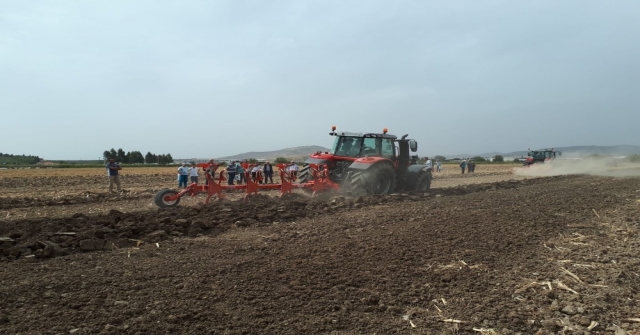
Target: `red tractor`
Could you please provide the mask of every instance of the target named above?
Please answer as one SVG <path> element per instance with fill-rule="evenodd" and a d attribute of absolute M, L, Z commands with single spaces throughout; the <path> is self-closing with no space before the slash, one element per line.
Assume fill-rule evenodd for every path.
<path fill-rule="evenodd" d="M 404 135 L 399 140 L 396 136 L 387 134 L 386 128 L 382 133 L 337 133 L 334 126 L 330 135 L 336 137 L 331 152 L 317 152 L 309 157 L 299 175 L 289 169 L 283 164 L 277 166 L 280 177 L 280 184 L 261 184 L 259 176 L 253 177 L 249 166 L 245 171 L 246 184 L 242 185 L 227 185 L 227 176 L 224 172 L 216 173 L 221 164 L 212 162 L 198 165 L 208 171 L 205 175 L 207 183 L 203 185 L 194 183 L 179 191 L 168 189 L 159 190 L 154 199 L 155 204 L 161 208 L 176 207 L 183 196 L 194 196 L 200 193 L 206 193 L 205 203 L 209 202 L 210 198 L 215 197 L 219 199 L 224 198 L 224 192 L 231 190 L 245 190 L 245 200 L 263 190 L 280 190 L 281 197 L 297 189 L 309 190 L 314 195 L 325 191 L 342 189 L 351 190 L 362 190 L 369 194 L 388 194 L 398 190 L 426 192 L 430 187 L 432 177 L 431 170 L 422 165 L 416 165 L 417 156 L 410 156 L 410 152 L 417 152 L 417 141 L 405 138 L 409 135 Z"/>
<path fill-rule="evenodd" d="M 397 191 L 423 191 L 429 190 L 432 178 L 431 169 L 426 169 L 424 165 L 417 165 L 417 156 L 411 156 L 409 152 L 416 152 L 418 143 L 414 140 L 408 138 L 406 134 L 399 139 L 395 136 L 388 134 L 386 128 L 380 133 L 363 133 L 337 132 L 334 125 L 329 135 L 336 137 L 330 152 L 316 152 L 307 159 L 299 175 L 300 182 L 309 182 L 313 180 L 312 167 L 324 166 L 328 167 L 328 178 L 336 184 L 340 184 L 343 189 L 360 189 L 369 194 L 388 194 Z"/>

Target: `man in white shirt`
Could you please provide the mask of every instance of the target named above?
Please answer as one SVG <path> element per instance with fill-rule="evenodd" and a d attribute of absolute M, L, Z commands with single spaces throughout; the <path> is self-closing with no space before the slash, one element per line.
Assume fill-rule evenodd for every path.
<path fill-rule="evenodd" d="M 188 175 L 189 174 L 188 169 L 185 162 L 178 169 L 178 174 L 179 188 L 182 187 L 187 187 Z"/>
<path fill-rule="evenodd" d="M 188 170 L 191 182 L 194 183 L 198 184 L 198 169 L 195 163 L 192 163 L 192 168 L 191 166 Z"/>
<path fill-rule="evenodd" d="M 294 178 L 293 178 L 294 180 L 297 179 L 297 176 L 299 169 L 298 165 L 293 161 L 292 160 L 290 164 L 287 168 L 287 171 L 292 174 Z"/>
<path fill-rule="evenodd" d="M 261 174 L 262 168 L 260 165 L 255 165 L 251 170 L 251 177 L 254 182 L 262 183 L 262 178 Z"/>
<path fill-rule="evenodd" d="M 427 170 L 427 171 L 431 172 L 432 170 L 433 164 L 432 166 L 432 162 L 428 157 L 424 157 L 426 158 L 425 167 Z"/>

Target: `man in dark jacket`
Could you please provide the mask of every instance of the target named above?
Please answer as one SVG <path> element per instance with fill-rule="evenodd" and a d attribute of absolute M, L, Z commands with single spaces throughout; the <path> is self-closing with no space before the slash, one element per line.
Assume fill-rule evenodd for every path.
<path fill-rule="evenodd" d="M 266 162 L 263 167 L 264 181 L 265 185 L 267 182 L 267 180 L 270 180 L 269 184 L 273 184 L 273 167 L 268 160 Z"/>
<path fill-rule="evenodd" d="M 234 160 L 227 165 L 226 169 L 228 176 L 228 185 L 234 185 L 234 181 L 236 173 L 236 165 Z"/>

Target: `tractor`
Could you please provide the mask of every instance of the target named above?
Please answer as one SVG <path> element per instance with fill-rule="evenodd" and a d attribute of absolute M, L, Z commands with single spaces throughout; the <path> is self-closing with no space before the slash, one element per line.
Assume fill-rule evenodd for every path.
<path fill-rule="evenodd" d="M 380 133 L 364 133 L 338 132 L 334 125 L 329 135 L 336 137 L 330 152 L 315 152 L 307 159 L 298 176 L 300 182 L 304 183 L 313 181 L 312 169 L 319 166 L 328 168 L 328 178 L 334 183 L 341 185 L 341 189 L 352 190 L 360 190 L 370 194 L 388 194 L 398 191 L 416 191 L 425 192 L 430 188 L 432 177 L 431 170 L 422 165 L 417 165 L 418 156 L 411 156 L 410 152 L 416 152 L 418 144 L 415 140 L 407 139 L 408 135 L 404 135 L 400 138 L 390 134 L 386 128 Z"/>
<path fill-rule="evenodd" d="M 551 149 L 545 149 L 533 150 L 533 151 L 529 149 L 528 156 L 523 163 L 523 166 L 529 166 L 538 163 L 543 163 L 548 162 L 554 159 L 558 156 L 560 156 L 563 154 L 559 151 L 555 151 L 552 147 Z"/>
<path fill-rule="evenodd" d="M 280 184 L 263 184 L 259 175 L 255 177 L 251 175 L 251 165 L 245 171 L 246 185 L 228 185 L 226 173 L 221 172 L 216 175 L 216 171 L 221 165 L 212 161 L 198 166 L 208 171 L 205 175 L 207 183 L 203 185 L 194 183 L 179 191 L 168 189 L 159 190 L 154 199 L 155 204 L 163 209 L 177 206 L 182 196 L 194 196 L 200 193 L 206 193 L 205 204 L 213 197 L 220 199 L 225 197 L 224 192 L 232 190 L 245 190 L 245 200 L 257 194 L 259 190 L 279 190 L 281 198 L 296 189 L 308 190 L 312 195 L 332 190 L 363 191 L 369 194 L 388 194 L 397 191 L 413 191 L 426 192 L 430 187 L 432 177 L 431 170 L 422 165 L 417 165 L 418 156 L 411 156 L 410 152 L 417 152 L 417 141 L 408 139 L 406 134 L 399 139 L 387 133 L 386 127 L 382 133 L 360 133 L 336 132 L 335 125 L 329 135 L 336 136 L 331 152 L 316 152 L 307 159 L 299 174 L 288 169 L 286 164 L 277 165 L 280 176 Z"/>

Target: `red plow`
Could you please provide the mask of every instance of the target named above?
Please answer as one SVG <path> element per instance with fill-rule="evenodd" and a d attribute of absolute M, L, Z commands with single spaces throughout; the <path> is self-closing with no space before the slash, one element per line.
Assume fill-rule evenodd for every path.
<path fill-rule="evenodd" d="M 262 171 L 258 171 L 254 177 L 250 171 L 255 165 L 248 166 L 244 173 L 246 184 L 230 185 L 226 183 L 228 180 L 224 172 L 219 172 L 215 179 L 216 171 L 221 165 L 215 164 L 199 164 L 197 166 L 212 171 L 213 177 L 209 172 L 205 172 L 207 183 L 204 185 L 193 183 L 180 191 L 165 189 L 158 192 L 155 197 L 154 201 L 157 206 L 164 208 L 177 206 L 181 198 L 187 195 L 192 197 L 204 192 L 206 196 L 204 203 L 207 204 L 212 197 L 217 197 L 219 200 L 225 198 L 225 192 L 231 190 L 245 190 L 244 200 L 246 201 L 253 195 L 257 195 L 260 190 L 280 190 L 280 197 L 290 193 L 295 189 L 306 189 L 312 192 L 312 196 L 324 191 L 340 189 L 340 185 L 331 181 L 328 175 L 329 170 L 327 164 L 310 164 L 309 169 L 313 177 L 312 181 L 297 183 L 295 172 L 291 171 L 285 171 L 286 165 L 281 164 L 277 165 L 280 178 L 280 184 L 270 184 L 262 183 L 263 179 Z"/>

